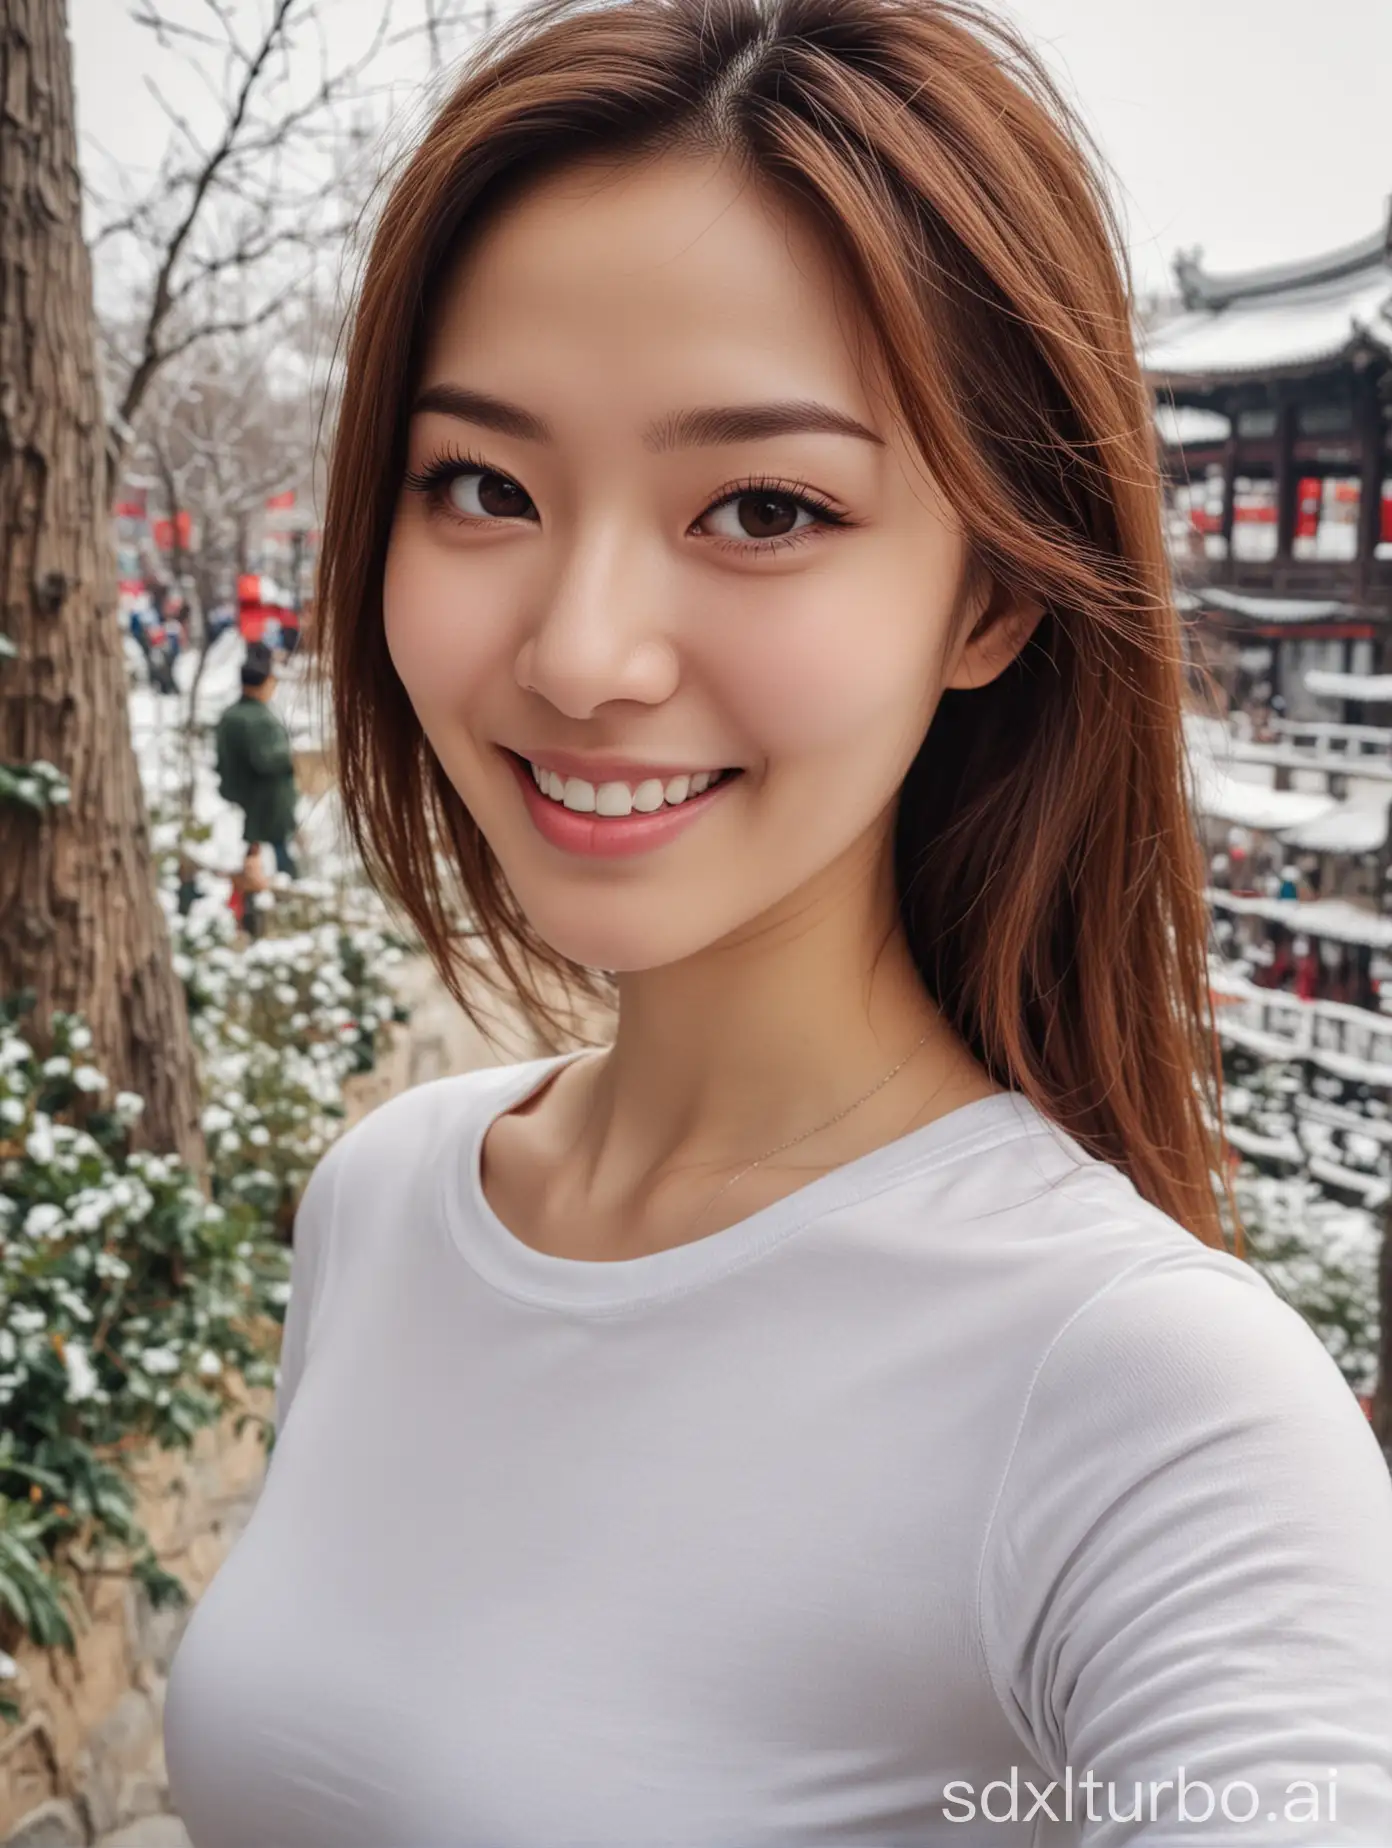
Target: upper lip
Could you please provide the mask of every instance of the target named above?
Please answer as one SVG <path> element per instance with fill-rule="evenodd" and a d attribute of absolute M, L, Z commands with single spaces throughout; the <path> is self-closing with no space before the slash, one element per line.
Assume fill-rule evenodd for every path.
<path fill-rule="evenodd" d="M 675 777 L 719 770 L 728 767 L 717 758 L 682 764 L 663 764 L 614 756 L 603 756 L 546 749 L 520 750 L 515 753 L 538 768 L 554 772 L 564 778 L 576 777 L 596 786 L 612 781 L 635 785 L 649 779 L 668 781 Z"/>

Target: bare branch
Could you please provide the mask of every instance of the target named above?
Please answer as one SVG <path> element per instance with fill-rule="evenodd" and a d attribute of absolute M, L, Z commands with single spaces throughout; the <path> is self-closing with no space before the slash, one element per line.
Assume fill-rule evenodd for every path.
<path fill-rule="evenodd" d="M 144 85 L 178 133 L 185 139 L 195 154 L 202 160 L 207 161 L 207 151 L 200 143 L 187 119 L 172 106 L 164 96 L 154 78 L 147 74 L 144 79 Z"/>
<path fill-rule="evenodd" d="M 261 44 L 247 66 L 221 138 L 195 184 L 184 215 L 167 244 L 156 278 L 147 323 L 143 355 L 128 383 L 118 414 L 121 424 L 130 425 L 159 360 L 159 336 L 170 307 L 173 270 L 195 224 L 211 182 L 232 151 L 248 110 L 259 76 L 281 36 L 296 0 L 277 0 Z M 216 12 L 221 0 L 207 0 Z"/>
<path fill-rule="evenodd" d="M 271 298 L 250 314 L 232 319 L 201 324 L 177 340 L 160 349 L 155 356 L 156 365 L 163 364 L 186 351 L 196 343 L 225 334 L 242 334 L 271 320 L 284 309 L 283 300 Z"/>
<path fill-rule="evenodd" d="M 221 49 L 220 41 L 180 22 L 165 18 L 149 6 L 143 13 L 136 9 L 131 9 L 130 16 L 134 23 L 152 31 L 156 39 L 163 49 L 176 50 L 175 40 L 182 40 Z"/>

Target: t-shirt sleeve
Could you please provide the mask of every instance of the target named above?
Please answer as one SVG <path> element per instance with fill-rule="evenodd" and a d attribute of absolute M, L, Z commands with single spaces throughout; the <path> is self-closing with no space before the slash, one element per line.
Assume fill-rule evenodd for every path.
<path fill-rule="evenodd" d="M 1392 1843 L 1392 1482 L 1364 1414 L 1314 1333 L 1257 1275 L 1229 1260 L 1232 1270 L 1192 1263 L 1130 1269 L 1086 1302 L 1055 1339 L 1036 1373 L 984 1546 L 980 1586 L 981 1638 L 997 1693 L 1016 1730 L 1058 1786 L 1039 1815 L 1062 1814 L 1066 1791 L 1085 1848 L 1176 1848 L 1228 1840 L 1256 1848 L 1370 1848 Z"/>
<path fill-rule="evenodd" d="M 307 1359 L 311 1329 L 322 1303 L 327 1285 L 332 1247 L 332 1230 L 338 1171 L 343 1158 L 341 1141 L 321 1158 L 303 1192 L 294 1220 L 289 1298 L 285 1314 L 276 1390 L 275 1425 L 277 1439 L 281 1434 Z"/>

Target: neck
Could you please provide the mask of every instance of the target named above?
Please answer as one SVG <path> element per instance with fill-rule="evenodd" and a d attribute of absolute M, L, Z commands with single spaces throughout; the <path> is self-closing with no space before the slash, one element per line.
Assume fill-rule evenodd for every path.
<path fill-rule="evenodd" d="M 619 977 L 620 1010 L 613 1052 L 598 1069 L 574 1149 L 601 1193 L 641 1191 L 645 1180 L 686 1163 L 713 1170 L 746 1162 L 845 1109 L 912 1053 L 891 1082 L 827 1134 L 788 1159 L 831 1165 L 904 1132 L 937 1096 L 947 1109 L 993 1087 L 926 994 L 898 921 L 889 842 L 866 841 L 786 904 L 696 957 L 670 967 Z"/>

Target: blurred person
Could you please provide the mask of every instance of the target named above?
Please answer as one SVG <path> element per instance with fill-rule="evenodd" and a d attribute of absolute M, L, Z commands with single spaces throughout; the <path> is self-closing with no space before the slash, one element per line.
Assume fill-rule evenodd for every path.
<path fill-rule="evenodd" d="M 242 866 L 233 877 L 229 905 L 238 924 L 250 938 L 255 939 L 263 935 L 264 923 L 260 900 L 269 887 L 269 879 L 265 867 L 260 843 L 253 841 L 247 846 Z"/>
<path fill-rule="evenodd" d="M 294 832 L 297 791 L 293 754 L 288 732 L 270 704 L 276 685 L 271 650 L 263 643 L 248 644 L 241 672 L 241 697 L 221 714 L 216 730 L 216 765 L 221 795 L 243 810 L 246 842 L 260 842 L 272 848 L 278 870 L 293 878 L 299 876 L 290 844 Z"/>

